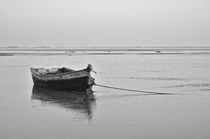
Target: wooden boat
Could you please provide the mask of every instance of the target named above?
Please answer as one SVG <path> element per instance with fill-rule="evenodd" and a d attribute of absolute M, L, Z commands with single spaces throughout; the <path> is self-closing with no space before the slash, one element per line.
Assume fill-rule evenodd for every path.
<path fill-rule="evenodd" d="M 74 70 L 63 67 L 64 68 L 54 68 L 50 69 L 38 68 L 30 68 L 34 84 L 34 86 L 44 87 L 47 88 L 63 90 L 85 90 L 88 88 L 92 87 L 92 86 L 94 83 L 94 78 L 91 77 L 90 73 L 92 70 L 93 72 L 92 67 L 89 63 L 86 69 L 78 70 Z"/>

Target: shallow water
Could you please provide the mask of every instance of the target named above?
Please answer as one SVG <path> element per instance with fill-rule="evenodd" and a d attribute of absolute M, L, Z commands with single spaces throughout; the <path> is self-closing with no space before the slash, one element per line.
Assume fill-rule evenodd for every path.
<path fill-rule="evenodd" d="M 59 56 L 32 56 L 28 55 L 16 56 L 4 56 L 0 57 L 0 118 L 0 138 L 16 138 L 20 139 L 25 138 L 41 138 L 45 139 L 52 138 L 122 138 L 126 139 L 129 138 L 180 138 L 192 138 L 210 138 L 210 55 L 197 54 L 197 55 L 184 54 L 180 55 L 165 55 L 98 55 L 70 56 L 61 55 Z M 33 84 L 29 68 L 32 67 L 57 67 L 64 66 L 75 69 L 85 68 L 90 62 L 94 69 L 98 74 L 94 75 L 98 84 L 137 90 L 170 93 L 170 95 L 158 95 L 108 89 L 97 86 L 93 88 L 96 99 L 95 101 L 84 101 L 77 99 L 65 99 L 61 96 L 33 94 Z"/>

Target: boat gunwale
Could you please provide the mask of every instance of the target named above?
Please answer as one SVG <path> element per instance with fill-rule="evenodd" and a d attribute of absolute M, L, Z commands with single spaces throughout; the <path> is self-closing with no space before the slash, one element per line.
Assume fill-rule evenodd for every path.
<path fill-rule="evenodd" d="M 62 73 L 58 73 L 50 75 L 49 73 L 49 75 L 45 74 L 37 74 L 38 72 L 35 71 L 35 69 L 42 69 L 40 68 L 30 68 L 32 73 L 33 73 L 37 75 L 37 76 L 44 77 L 42 76 L 47 77 L 59 76 L 66 75 L 79 72 L 84 72 L 82 71 L 89 72 L 85 70 L 87 69 L 73 71 Z M 57 69 L 59 69 L 58 67 Z M 34 74 L 32 74 L 32 75 L 33 75 Z"/>

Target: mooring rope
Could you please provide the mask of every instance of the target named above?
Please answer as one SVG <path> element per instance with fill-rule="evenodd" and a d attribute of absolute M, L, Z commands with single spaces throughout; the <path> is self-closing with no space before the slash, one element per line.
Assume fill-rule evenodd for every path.
<path fill-rule="evenodd" d="M 98 84 L 93 84 L 96 86 L 107 88 L 119 90 L 128 91 L 133 92 L 144 93 L 157 94 L 171 94 L 173 93 L 168 93 L 158 92 L 148 91 L 140 90 L 136 90 L 124 88 L 115 87 L 111 86 L 102 85 Z"/>

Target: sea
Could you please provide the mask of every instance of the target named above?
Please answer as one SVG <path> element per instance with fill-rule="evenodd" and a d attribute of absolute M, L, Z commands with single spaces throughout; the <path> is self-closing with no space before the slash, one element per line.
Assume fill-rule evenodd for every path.
<path fill-rule="evenodd" d="M 93 53 L 83 52 L 79 54 L 71 54 L 60 51 L 53 54 L 46 51 L 42 54 L 26 53 L 25 51 L 19 54 L 4 50 L 0 55 L 0 139 L 64 139 L 68 138 L 73 139 L 82 139 L 86 138 L 91 139 L 147 139 L 206 139 L 210 138 L 210 53 L 205 51 L 199 52 L 193 50 L 189 52 L 185 50 L 172 53 L 159 51 L 153 52 L 135 52 L 125 51 L 117 53 L 108 51 L 99 53 Z M 93 86 L 95 100 L 74 99 L 60 95 L 59 92 L 53 91 L 49 94 L 44 91 L 34 90 L 30 69 L 32 67 L 52 68 L 63 67 L 67 67 L 73 69 L 85 69 L 89 63 L 98 74 L 91 73 L 95 80 L 96 84 L 115 88 L 110 88 L 99 86 Z M 127 89 L 128 90 L 121 90 L 116 88 Z"/>

